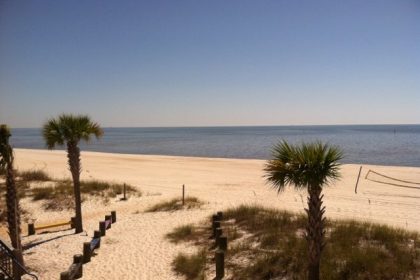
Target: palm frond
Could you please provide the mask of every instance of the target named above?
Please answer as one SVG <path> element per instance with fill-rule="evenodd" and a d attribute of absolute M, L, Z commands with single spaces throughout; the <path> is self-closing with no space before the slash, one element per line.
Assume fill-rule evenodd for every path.
<path fill-rule="evenodd" d="M 49 119 L 44 125 L 42 131 L 43 136 L 46 142 L 46 144 L 49 149 L 53 149 L 56 145 L 63 145 L 64 143 L 64 138 L 62 128 L 58 120 L 54 119 Z"/>
<path fill-rule="evenodd" d="M 327 185 L 332 181 L 339 178 L 339 161 L 343 158 L 343 154 L 339 148 L 318 142 L 308 144 L 304 143 L 300 145 L 291 145 L 283 141 L 274 146 L 272 159 L 268 161 L 265 167 L 266 179 L 276 189 L 280 192 L 287 186 L 294 186 L 297 188 L 305 188 L 311 186 L 320 186 Z"/>
<path fill-rule="evenodd" d="M 67 142 L 72 142 L 77 143 L 81 140 L 89 141 L 93 134 L 96 138 L 100 138 L 103 134 L 103 131 L 98 123 L 92 122 L 89 116 L 85 115 L 62 114 L 58 118 L 49 120 L 43 127 L 43 135 L 46 142 L 48 148 L 52 149 L 57 145 L 62 145 Z"/>

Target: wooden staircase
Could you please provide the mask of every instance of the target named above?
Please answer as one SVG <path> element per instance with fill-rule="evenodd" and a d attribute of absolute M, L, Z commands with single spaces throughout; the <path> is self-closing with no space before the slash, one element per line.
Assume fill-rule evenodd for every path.
<path fill-rule="evenodd" d="M 27 271 L 25 267 L 17 260 L 12 250 L 0 239 L 0 280 L 16 280 L 21 279 L 21 276 L 26 274 L 32 277 L 33 279 L 38 280 L 37 276 Z"/>

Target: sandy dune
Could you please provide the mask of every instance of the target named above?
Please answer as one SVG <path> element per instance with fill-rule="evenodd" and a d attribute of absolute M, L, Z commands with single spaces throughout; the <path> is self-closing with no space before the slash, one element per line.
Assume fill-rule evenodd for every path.
<path fill-rule="evenodd" d="M 161 156 L 109 154 L 105 153 L 82 152 L 83 179 L 91 178 L 129 183 L 140 188 L 144 195 L 138 198 L 130 198 L 127 202 L 113 201 L 104 206 L 98 201 L 89 201 L 83 204 L 85 229 L 90 237 L 97 228 L 99 220 L 112 209 L 117 211 L 118 221 L 107 234 L 97 255 L 84 268 L 84 279 L 180 279 L 171 271 L 170 262 L 177 253 L 186 250 L 182 245 L 174 245 L 165 240 L 164 235 L 178 225 L 199 222 L 214 211 L 245 203 L 256 203 L 301 212 L 306 203 L 306 192 L 289 189 L 279 195 L 265 183 L 262 169 L 265 162 L 261 160 L 221 159 Z M 354 189 L 360 165 L 348 165 L 342 166 L 342 179 L 324 190 L 327 218 L 349 218 L 372 221 L 413 230 L 420 230 L 420 189 L 416 189 L 419 185 L 399 182 L 379 176 L 371 178 L 393 184 L 385 184 L 363 179 L 369 169 L 407 181 L 420 182 L 420 168 L 377 166 L 364 166 L 356 195 Z M 33 247 L 25 252 L 25 258 L 28 265 L 40 273 L 42 279 L 58 279 L 59 273 L 67 268 L 71 261 L 72 255 L 82 251 L 82 242 L 89 239 L 86 234 L 72 235 L 70 230 L 22 238 L 25 244 L 41 241 L 50 240 Z M 57 178 L 69 177 L 65 151 L 30 150 L 16 149 L 16 166 L 20 169 L 42 169 Z M 158 202 L 180 195 L 182 183 L 186 185 L 187 195 L 195 196 L 208 203 L 199 210 L 188 210 L 169 213 L 142 213 L 145 208 Z M 54 213 L 41 211 L 39 207 L 32 205 L 30 212 L 39 224 L 57 221 L 71 217 L 71 212 Z M 401 187 L 396 185 L 408 186 L 412 188 Z"/>

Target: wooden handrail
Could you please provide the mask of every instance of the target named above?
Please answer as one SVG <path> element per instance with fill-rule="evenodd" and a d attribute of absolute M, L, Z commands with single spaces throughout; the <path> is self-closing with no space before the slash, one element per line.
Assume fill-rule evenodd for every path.
<path fill-rule="evenodd" d="M 27 274 L 37 280 L 39 280 L 37 276 L 31 273 L 17 260 L 13 251 L 0 239 L 0 270 L 7 276 L 11 279 L 13 279 L 13 274 L 14 274 L 13 270 L 17 268 L 21 273 L 21 275 Z"/>

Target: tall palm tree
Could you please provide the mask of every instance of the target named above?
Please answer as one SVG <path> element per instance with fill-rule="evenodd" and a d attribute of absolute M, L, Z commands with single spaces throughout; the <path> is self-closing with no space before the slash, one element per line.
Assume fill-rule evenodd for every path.
<path fill-rule="evenodd" d="M 23 265 L 22 247 L 21 238 L 21 224 L 20 215 L 19 198 L 18 198 L 13 165 L 14 161 L 13 150 L 9 143 L 9 139 L 11 135 L 10 131 L 7 125 L 2 124 L 0 127 L 0 168 L 5 171 L 6 179 L 6 195 L 7 215 L 8 229 L 11 242 L 14 249 L 16 249 L 16 256 L 19 262 Z"/>
<path fill-rule="evenodd" d="M 76 233 L 79 233 L 83 231 L 81 204 L 80 179 L 81 167 L 80 150 L 78 145 L 81 140 L 90 141 L 92 134 L 98 139 L 103 135 L 103 131 L 99 125 L 99 124 L 92 122 L 88 116 L 82 115 L 63 114 L 56 118 L 48 120 L 43 127 L 43 136 L 49 149 L 53 149 L 56 145 L 66 145 L 69 168 L 72 175 L 74 189 L 75 205 L 75 225 Z"/>
<path fill-rule="evenodd" d="M 293 186 L 298 189 L 305 188 L 308 193 L 308 208 L 305 210 L 308 217 L 308 222 L 306 230 L 306 237 L 308 241 L 308 280 L 319 280 L 319 270 L 321 254 L 323 248 L 325 244 L 323 240 L 325 220 L 324 215 L 325 209 L 322 205 L 323 194 L 321 196 L 322 188 L 340 177 L 339 168 L 340 164 L 338 161 L 342 159 L 343 155 L 339 148 L 330 146 L 319 142 L 310 144 L 289 145 L 285 140 L 275 146 L 273 152 L 273 158 L 267 162 L 265 169 L 267 181 L 272 184 L 275 189 L 280 192 L 287 186 Z"/>

